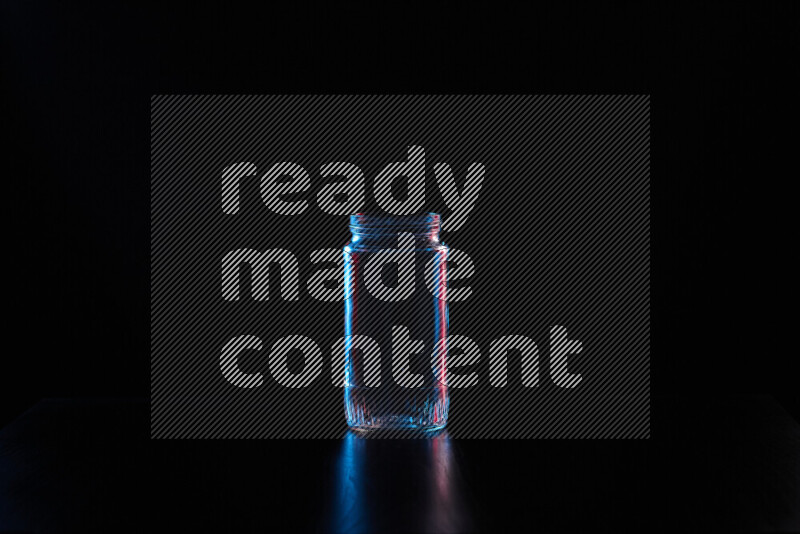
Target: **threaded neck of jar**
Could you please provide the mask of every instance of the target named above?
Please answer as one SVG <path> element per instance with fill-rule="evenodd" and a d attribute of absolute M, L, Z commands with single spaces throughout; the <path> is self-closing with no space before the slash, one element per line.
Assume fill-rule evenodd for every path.
<path fill-rule="evenodd" d="M 427 213 L 411 215 L 394 215 L 382 213 L 358 213 L 350 215 L 350 229 L 353 234 L 396 234 L 402 232 L 417 234 L 438 234 L 440 227 L 440 215 L 436 213 Z"/>

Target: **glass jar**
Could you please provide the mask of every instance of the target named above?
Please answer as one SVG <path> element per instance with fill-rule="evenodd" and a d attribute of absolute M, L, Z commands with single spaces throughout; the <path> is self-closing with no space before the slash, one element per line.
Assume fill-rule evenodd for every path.
<path fill-rule="evenodd" d="M 348 425 L 355 430 L 408 429 L 431 431 L 443 428 L 447 423 L 449 400 L 446 382 L 447 360 L 446 339 L 448 334 L 447 277 L 447 246 L 439 240 L 440 216 L 434 213 L 403 216 L 358 213 L 350 217 L 351 240 L 344 248 L 345 272 L 345 409 Z"/>

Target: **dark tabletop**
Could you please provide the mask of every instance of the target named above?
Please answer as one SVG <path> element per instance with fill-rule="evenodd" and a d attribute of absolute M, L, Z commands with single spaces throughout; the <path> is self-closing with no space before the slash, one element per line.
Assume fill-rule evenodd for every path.
<path fill-rule="evenodd" d="M 445 432 L 429 440 L 365 440 L 349 433 L 339 440 L 271 441 L 156 441 L 149 438 L 149 408 L 146 400 L 43 400 L 0 432 L 0 531 L 22 532 L 151 531 L 275 532 L 304 531 L 477 531 L 708 530 L 800 530 L 800 427 L 773 398 L 752 396 L 721 399 L 664 399 L 653 404 L 653 439 L 640 441 L 491 441 L 451 439 Z"/>

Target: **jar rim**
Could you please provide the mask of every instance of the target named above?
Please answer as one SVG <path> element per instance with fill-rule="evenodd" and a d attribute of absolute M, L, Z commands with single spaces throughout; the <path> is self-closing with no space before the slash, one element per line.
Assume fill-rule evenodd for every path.
<path fill-rule="evenodd" d="M 386 229 L 396 231 L 404 230 L 433 232 L 439 229 L 441 218 L 439 214 L 431 212 L 419 214 L 405 215 L 397 215 L 386 213 L 378 213 L 361 212 L 350 215 L 350 228 L 353 230 L 361 230 L 365 231 Z"/>

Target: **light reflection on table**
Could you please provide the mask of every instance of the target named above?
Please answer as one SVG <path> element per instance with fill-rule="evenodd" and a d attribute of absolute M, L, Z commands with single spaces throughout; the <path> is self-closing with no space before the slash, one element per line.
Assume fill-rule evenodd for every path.
<path fill-rule="evenodd" d="M 332 511 L 330 522 L 325 528 L 334 532 L 415 531 L 458 532 L 469 531 L 472 527 L 464 494 L 464 485 L 453 449 L 453 444 L 445 430 L 427 438 L 413 439 L 379 439 L 365 438 L 349 430 L 344 437 L 334 463 L 331 501 Z"/>

